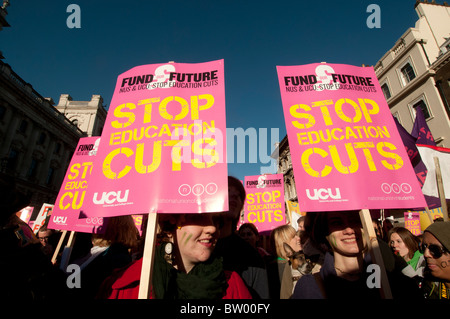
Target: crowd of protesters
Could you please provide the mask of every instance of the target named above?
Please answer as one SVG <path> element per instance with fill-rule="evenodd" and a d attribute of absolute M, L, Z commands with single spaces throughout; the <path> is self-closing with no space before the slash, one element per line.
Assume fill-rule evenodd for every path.
<path fill-rule="evenodd" d="M 245 191 L 241 181 L 229 176 L 229 212 L 190 214 L 161 214 L 158 219 L 158 227 L 149 297 L 155 299 L 377 299 L 387 297 L 376 283 L 380 282 L 368 245 L 358 211 L 308 213 L 299 220 L 298 231 L 288 224 L 272 229 L 267 245 L 261 247 L 262 237 L 254 225 L 246 224 L 237 227 L 245 199 Z M 140 235 L 130 216 L 108 218 L 103 234 L 78 233 L 67 265 L 76 265 L 73 272 L 62 268 L 63 249 L 56 260 L 54 254 L 61 232 L 48 229 L 45 224 L 36 235 L 15 213 L 29 204 L 29 198 L 17 190 L 13 178 L 2 174 L 0 182 L 0 280 L 1 284 L 0 295 L 1 300 L 55 300 L 66 298 L 81 300 L 108 299 L 137 299 L 140 287 L 145 231 Z M 387 222 L 381 227 L 375 219 L 374 224 L 377 235 L 377 246 L 382 255 L 383 265 L 392 299 L 449 299 L 450 277 L 450 222 L 434 221 L 419 238 L 402 227 L 389 227 Z"/>

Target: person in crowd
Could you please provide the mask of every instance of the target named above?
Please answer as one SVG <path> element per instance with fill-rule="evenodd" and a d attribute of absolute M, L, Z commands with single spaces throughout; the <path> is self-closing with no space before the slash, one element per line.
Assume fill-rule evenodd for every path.
<path fill-rule="evenodd" d="M 254 299 L 267 299 L 270 297 L 269 292 L 269 285 L 265 261 L 255 249 L 237 234 L 237 226 L 246 197 L 246 193 L 241 181 L 229 175 L 228 180 L 229 212 L 220 215 L 220 236 L 214 253 L 222 257 L 225 269 L 231 271 L 237 272 L 245 282 Z"/>
<path fill-rule="evenodd" d="M 43 226 L 40 227 L 38 231 L 37 236 L 42 246 L 42 250 L 46 256 L 47 256 L 51 259 L 52 258 L 60 237 L 60 234 L 58 233 L 54 230 L 47 227 L 48 226 L 48 222 L 46 221 Z"/>
<path fill-rule="evenodd" d="M 389 239 L 388 235 L 391 228 L 392 229 L 394 227 L 391 221 L 391 220 L 386 218 L 386 219 L 383 220 L 381 229 L 382 239 L 385 243 L 388 243 L 389 241 Z"/>
<path fill-rule="evenodd" d="M 297 220 L 298 230 L 299 231 L 301 232 L 305 230 L 304 224 L 305 216 L 302 216 Z"/>
<path fill-rule="evenodd" d="M 286 243 L 296 252 L 301 250 L 300 239 L 299 235 L 293 227 L 289 225 L 283 225 L 275 228 L 271 231 L 270 238 L 270 242 L 271 254 L 276 258 L 268 265 L 269 278 L 272 298 L 279 299 L 282 286 L 287 285 L 286 289 L 292 291 L 292 279 L 288 279 L 288 281 L 283 284 L 283 274 L 285 270 L 288 271 L 286 277 L 292 278 L 291 271 L 288 260 L 287 254 L 284 248 L 284 243 Z"/>
<path fill-rule="evenodd" d="M 31 301 L 48 301 L 60 300 L 65 298 L 67 291 L 65 283 L 65 275 L 51 264 L 50 260 L 41 250 L 42 246 L 30 227 L 17 216 L 16 212 L 30 204 L 30 197 L 17 189 L 15 178 L 0 172 L 0 288 L 0 298 L 2 302 L 17 301 L 24 303 Z"/>
<path fill-rule="evenodd" d="M 376 234 L 377 238 L 383 240 L 383 235 L 382 226 L 380 220 L 373 218 L 372 221 L 373 226 Z"/>
<path fill-rule="evenodd" d="M 87 299 L 94 300 L 102 283 L 115 269 L 123 268 L 132 262 L 131 251 L 137 247 L 139 237 L 139 233 L 130 214 L 129 215 L 119 216 L 104 218 L 104 233 L 91 235 L 92 246 L 88 254 L 77 260 L 72 262 L 78 265 L 80 270 L 80 287 L 71 291 L 74 293 L 74 298 Z"/>
<path fill-rule="evenodd" d="M 407 263 L 410 267 L 405 268 L 403 271 L 404 274 L 410 277 L 414 277 L 416 276 L 423 277 L 423 272 L 425 268 L 425 260 L 422 253 L 419 250 L 419 242 L 418 238 L 414 235 L 406 228 L 398 226 L 390 229 L 388 236 L 389 240 L 389 244 L 394 253 L 402 257 Z"/>
<path fill-rule="evenodd" d="M 433 289 L 424 292 L 425 298 L 430 299 L 450 299 L 450 221 L 442 222 L 435 222 L 426 228 L 423 234 L 423 241 L 421 247 L 421 249 L 426 261 L 426 276 L 427 280 L 431 281 L 433 285 Z"/>
<path fill-rule="evenodd" d="M 218 231 L 215 218 L 219 215 L 212 213 L 204 213 L 200 214 L 164 214 L 160 216 L 158 221 L 160 229 L 154 259 L 152 281 L 150 291 L 150 299 L 251 299 L 251 295 L 241 277 L 235 272 L 224 270 L 222 259 L 213 253 L 218 237 Z M 137 299 L 139 294 L 140 281 L 142 269 L 142 257 L 127 267 L 115 273 L 105 280 L 97 298 L 120 299 Z"/>
<path fill-rule="evenodd" d="M 294 290 L 292 299 L 340 299 L 344 298 L 349 300 L 366 299 L 377 299 L 381 297 L 380 289 L 367 284 L 369 278 L 373 273 L 368 266 L 372 264 L 371 256 L 368 252 L 368 246 L 364 236 L 358 211 L 344 211 L 340 212 L 324 212 L 308 213 L 306 217 L 314 219 L 310 239 L 319 247 L 326 247 L 325 258 L 319 273 L 301 276 Z M 421 298 L 420 292 L 414 281 L 401 273 L 401 269 L 396 269 L 394 255 L 388 248 L 382 245 L 380 240 L 380 249 L 387 274 L 389 283 L 393 298 L 417 299 Z"/>
<path fill-rule="evenodd" d="M 254 248 L 258 251 L 261 256 L 261 257 L 265 258 L 269 256 L 269 253 L 262 247 L 259 244 L 260 237 L 259 232 L 255 225 L 252 223 L 245 223 L 240 226 L 239 231 L 239 236 L 247 242 Z"/>

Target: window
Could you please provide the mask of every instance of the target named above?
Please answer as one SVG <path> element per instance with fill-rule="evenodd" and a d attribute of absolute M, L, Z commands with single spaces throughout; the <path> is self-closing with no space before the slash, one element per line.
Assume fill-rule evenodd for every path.
<path fill-rule="evenodd" d="M 37 160 L 33 158 L 30 165 L 29 169 L 27 173 L 27 178 L 31 178 L 36 177 L 38 162 Z"/>
<path fill-rule="evenodd" d="M 37 142 L 38 145 L 43 145 L 45 142 L 46 138 L 46 134 L 42 132 L 39 137 L 38 141 Z"/>
<path fill-rule="evenodd" d="M 61 149 L 61 143 L 58 143 L 55 145 L 54 154 L 59 154 Z"/>
<path fill-rule="evenodd" d="M 23 134 L 25 134 L 28 126 L 28 122 L 26 120 L 22 120 L 22 121 L 19 127 L 19 132 Z"/>
<path fill-rule="evenodd" d="M 381 87 L 382 90 L 386 100 L 387 100 L 391 97 L 391 93 L 387 84 L 388 83 L 384 83 Z"/>
<path fill-rule="evenodd" d="M 46 180 L 46 185 L 51 185 L 53 180 L 54 172 L 55 174 L 55 169 L 51 167 L 50 167 L 48 171 L 47 177 Z"/>
<path fill-rule="evenodd" d="M 413 108 L 415 111 L 417 107 L 419 107 L 421 108 L 424 115 L 425 119 L 427 119 L 431 118 L 431 115 L 429 110 L 424 100 L 422 99 L 421 99 L 413 104 Z"/>
<path fill-rule="evenodd" d="M 413 68 L 409 62 L 408 62 L 400 69 L 402 77 L 403 83 L 405 85 L 410 82 L 417 77 L 416 76 L 416 75 Z"/>

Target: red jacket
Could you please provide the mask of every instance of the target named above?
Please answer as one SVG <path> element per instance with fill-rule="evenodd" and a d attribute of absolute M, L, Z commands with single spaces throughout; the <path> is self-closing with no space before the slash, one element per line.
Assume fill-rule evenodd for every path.
<path fill-rule="evenodd" d="M 142 262 L 142 258 L 132 263 L 127 269 L 122 269 L 116 272 L 105 280 L 99 293 L 98 297 L 104 299 L 138 299 L 139 287 L 139 283 L 141 274 Z M 252 297 L 241 277 L 236 272 L 224 271 L 226 276 L 228 287 L 223 296 L 222 299 L 251 299 Z M 150 299 L 154 298 L 152 295 Z"/>

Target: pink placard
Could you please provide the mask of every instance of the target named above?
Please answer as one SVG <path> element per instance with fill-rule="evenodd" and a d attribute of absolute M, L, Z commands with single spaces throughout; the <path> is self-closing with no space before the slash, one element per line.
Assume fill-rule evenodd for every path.
<path fill-rule="evenodd" d="M 246 199 L 244 205 L 244 223 L 253 223 L 257 228 L 259 232 L 271 231 L 273 229 L 279 226 L 286 224 L 285 212 L 284 189 L 283 174 L 275 174 L 269 175 L 246 176 L 244 185 L 246 192 Z"/>
<path fill-rule="evenodd" d="M 95 165 L 86 198 L 85 214 L 90 217 L 97 216 L 106 217 L 133 214 L 147 214 L 151 212 L 166 213 L 194 213 L 228 211 L 228 193 L 226 151 L 226 126 L 223 60 L 194 64 L 176 63 L 156 64 L 139 66 L 119 75 L 106 121 Z"/>
<path fill-rule="evenodd" d="M 409 230 L 413 235 L 418 236 L 422 233 L 421 229 L 420 216 L 419 212 L 405 212 L 404 215 L 405 224 L 405 228 Z"/>
<path fill-rule="evenodd" d="M 54 229 L 93 233 L 97 233 L 102 232 L 103 218 L 99 217 L 80 218 L 80 214 L 84 209 L 86 202 L 86 192 L 92 178 L 92 170 L 94 165 L 94 161 L 101 138 L 97 137 L 86 137 L 80 139 L 73 155 L 60 190 L 57 197 L 49 223 L 49 228 Z"/>
<path fill-rule="evenodd" d="M 372 67 L 357 67 L 348 65 L 319 63 L 300 66 L 278 66 L 277 68 L 289 144 L 300 207 L 302 211 L 327 211 L 368 209 L 425 207 L 426 203 L 377 79 Z"/>

